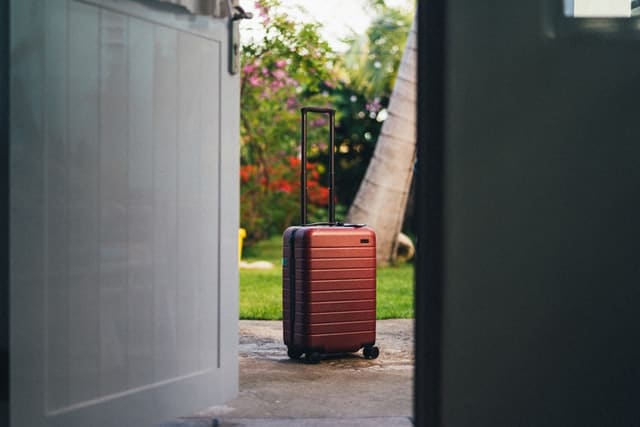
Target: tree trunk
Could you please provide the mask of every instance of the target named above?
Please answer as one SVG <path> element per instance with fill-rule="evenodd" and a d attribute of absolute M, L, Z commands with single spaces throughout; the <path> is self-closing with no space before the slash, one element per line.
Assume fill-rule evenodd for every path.
<path fill-rule="evenodd" d="M 416 23 L 414 19 L 399 68 L 388 108 L 388 117 L 383 124 L 373 155 L 364 178 L 347 215 L 347 221 L 354 223 L 366 223 L 376 231 L 377 247 L 377 265 L 386 265 L 394 261 L 398 236 L 401 230 L 413 173 L 416 150 Z"/>

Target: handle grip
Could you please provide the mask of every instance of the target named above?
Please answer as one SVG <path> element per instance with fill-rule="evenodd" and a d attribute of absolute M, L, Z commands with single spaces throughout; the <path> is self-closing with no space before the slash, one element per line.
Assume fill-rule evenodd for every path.
<path fill-rule="evenodd" d="M 307 113 L 314 113 L 329 114 L 329 151 L 330 155 L 329 170 L 329 223 L 335 223 L 334 171 L 335 167 L 334 163 L 335 141 L 335 109 L 324 107 L 316 107 L 310 106 L 301 108 L 301 196 L 301 209 L 300 218 L 303 225 L 307 223 L 307 175 L 306 171 L 307 155 Z"/>
<path fill-rule="evenodd" d="M 335 114 L 336 110 L 332 108 L 328 107 L 322 107 L 309 106 L 305 107 L 301 107 L 301 112 L 304 114 L 308 112 L 322 113 L 329 114 Z"/>

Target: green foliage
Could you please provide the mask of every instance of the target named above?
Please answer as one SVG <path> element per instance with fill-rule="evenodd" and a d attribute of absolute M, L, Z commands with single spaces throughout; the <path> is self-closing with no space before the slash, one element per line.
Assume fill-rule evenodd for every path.
<path fill-rule="evenodd" d="M 401 10 L 388 7 L 383 0 L 372 0 L 377 15 L 365 35 L 353 38 L 350 42 L 350 47 L 337 65 L 343 69 L 344 80 L 332 92 L 334 106 L 339 112 L 336 134 L 336 191 L 339 202 L 348 207 L 353 201 L 374 151 L 382 125 L 387 115 L 387 110 L 397 71 L 404 50 L 412 19 L 412 14 Z M 318 161 L 327 162 L 328 153 L 319 153 Z"/>
<path fill-rule="evenodd" d="M 258 0 L 256 4 L 265 32 L 261 39 L 244 45 L 242 49 L 241 102 L 241 224 L 248 231 L 247 244 L 275 235 L 280 235 L 287 226 L 298 222 L 299 202 L 298 170 L 292 166 L 299 153 L 300 123 L 299 108 L 304 105 L 333 106 L 338 111 L 336 126 L 336 164 L 337 218 L 341 219 L 354 198 L 373 152 L 385 115 L 395 76 L 411 21 L 411 15 L 386 6 L 383 0 L 371 0 L 378 14 L 364 38 L 354 38 L 347 53 L 339 58 L 321 37 L 318 23 L 303 23 L 292 20 L 280 6 L 280 0 Z M 326 220 L 326 190 L 328 162 L 326 123 L 322 117 L 312 118 L 308 135 L 310 168 L 309 221 Z"/>
<path fill-rule="evenodd" d="M 377 16 L 369 27 L 365 36 L 352 39 L 348 50 L 343 59 L 344 66 L 347 71 L 349 79 L 348 87 L 370 100 L 386 98 L 390 96 L 395 81 L 395 77 L 405 45 L 412 19 L 412 15 L 399 9 L 389 7 L 382 1 L 376 1 L 375 6 Z"/>
<path fill-rule="evenodd" d="M 281 262 L 282 250 L 282 243 L 281 236 L 275 236 L 265 240 L 263 240 L 247 246 L 243 248 L 243 252 L 242 256 L 243 260 L 251 261 L 260 260 L 265 260 L 278 263 L 277 266 Z"/>
<path fill-rule="evenodd" d="M 262 40 L 244 45 L 242 51 L 243 64 L 241 79 L 241 162 L 242 166 L 241 199 L 241 225 L 247 229 L 249 242 L 282 232 L 288 225 L 297 220 L 299 189 L 297 182 L 298 170 L 294 168 L 292 160 L 298 156 L 299 124 L 299 107 L 306 105 L 329 105 L 327 89 L 337 84 L 337 79 L 330 66 L 335 56 L 327 43 L 320 38 L 317 24 L 295 22 L 278 9 L 279 0 L 261 0 L 256 3 L 266 31 Z M 310 196 L 312 217 L 327 201 L 312 193 L 325 194 L 326 187 L 317 182 L 323 166 L 312 166 L 310 184 L 315 187 Z M 314 120 L 309 136 L 310 141 L 321 140 L 320 126 L 324 123 Z M 316 142 L 312 148 L 319 149 Z"/>
<path fill-rule="evenodd" d="M 274 238 L 256 243 L 246 250 L 242 257 L 248 261 L 265 260 L 275 263 L 275 268 L 268 270 L 240 270 L 240 319 L 282 320 L 282 280 L 281 259 L 282 243 L 279 237 Z M 379 268 L 377 280 L 377 319 L 402 318 L 413 318 L 413 264 L 403 264 L 395 267 Z"/>

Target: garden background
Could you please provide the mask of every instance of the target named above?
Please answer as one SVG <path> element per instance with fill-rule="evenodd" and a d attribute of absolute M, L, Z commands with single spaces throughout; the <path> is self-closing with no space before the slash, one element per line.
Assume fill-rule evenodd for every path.
<path fill-rule="evenodd" d="M 255 3 L 258 23 L 262 28 L 260 36 L 243 40 L 241 84 L 241 225 L 247 232 L 244 244 L 247 260 L 265 260 L 276 264 L 272 270 L 241 270 L 240 318 L 267 319 L 281 319 L 281 271 L 279 267 L 282 233 L 286 227 L 299 223 L 300 107 L 308 105 L 336 108 L 336 216 L 339 221 L 344 217 L 357 192 L 372 155 L 383 123 L 387 117 L 387 108 L 413 16 L 413 11 L 387 5 L 384 0 L 368 0 L 367 9 L 375 15 L 365 33 L 353 34 L 341 41 L 347 46 L 345 52 L 337 52 L 322 36 L 322 23 L 292 18 L 279 0 L 260 0 Z M 326 221 L 328 200 L 327 175 L 327 124 L 324 117 L 320 116 L 310 121 L 308 157 L 309 222 Z M 413 269 L 411 263 L 378 269 L 378 318 L 413 317 Z M 407 210 L 404 233 L 412 235 L 409 228 L 411 209 Z"/>

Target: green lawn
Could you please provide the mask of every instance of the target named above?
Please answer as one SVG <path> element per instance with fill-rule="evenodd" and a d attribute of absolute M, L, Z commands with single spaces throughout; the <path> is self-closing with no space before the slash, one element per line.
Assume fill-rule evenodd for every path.
<path fill-rule="evenodd" d="M 240 319 L 278 320 L 282 319 L 281 249 L 281 241 L 279 237 L 257 243 L 243 252 L 243 260 L 248 261 L 265 260 L 274 263 L 275 268 L 268 270 L 240 270 Z M 413 318 L 413 264 L 408 264 L 393 267 L 379 268 L 377 274 L 377 319 L 402 318 Z"/>

